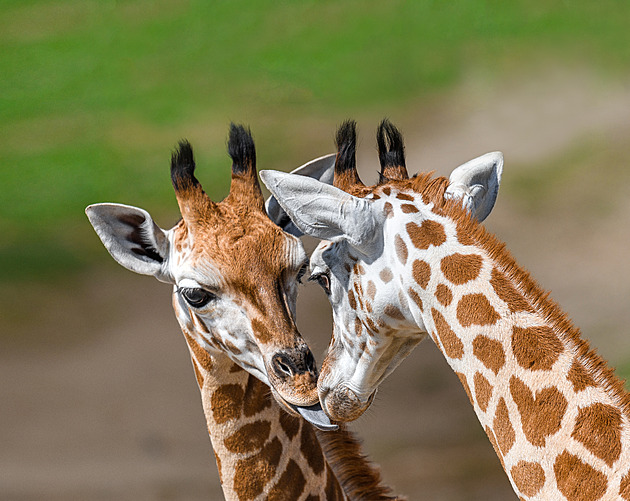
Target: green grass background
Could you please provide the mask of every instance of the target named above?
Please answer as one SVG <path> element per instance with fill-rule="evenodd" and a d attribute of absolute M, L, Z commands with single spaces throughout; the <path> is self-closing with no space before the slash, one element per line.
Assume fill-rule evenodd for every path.
<path fill-rule="evenodd" d="M 118 201 L 146 207 L 157 217 L 174 214 L 175 207 L 168 176 L 169 153 L 180 137 L 188 137 L 195 146 L 201 180 L 211 196 L 221 198 L 229 182 L 225 137 L 229 120 L 250 124 L 257 140 L 260 166 L 288 168 L 307 159 L 301 151 L 312 142 L 311 129 L 328 127 L 331 149 L 334 126 L 344 118 L 368 112 L 389 116 L 403 114 L 409 103 L 432 99 L 457 85 L 469 71 L 495 79 L 536 67 L 544 60 L 587 65 L 602 73 L 625 73 L 630 66 L 630 2 L 613 0 L 471 1 L 225 1 L 113 0 L 20 1 L 0 0 L 0 277 L 5 282 L 42 280 L 80 270 L 93 263 L 100 245 L 88 227 L 83 207 L 97 201 Z"/>

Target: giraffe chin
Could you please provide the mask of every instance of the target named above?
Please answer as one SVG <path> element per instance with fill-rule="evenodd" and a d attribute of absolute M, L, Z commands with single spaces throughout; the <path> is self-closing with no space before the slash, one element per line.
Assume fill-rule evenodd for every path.
<path fill-rule="evenodd" d="M 376 393 L 376 390 L 369 396 L 365 402 L 362 402 L 355 392 L 342 384 L 333 388 L 325 394 L 322 400 L 327 415 L 334 421 L 347 422 L 355 420 L 363 414 L 371 404 Z"/>

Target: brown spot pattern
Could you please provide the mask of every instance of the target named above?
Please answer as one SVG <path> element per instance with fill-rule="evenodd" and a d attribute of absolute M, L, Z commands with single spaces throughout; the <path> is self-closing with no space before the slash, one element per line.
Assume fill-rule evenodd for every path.
<path fill-rule="evenodd" d="M 243 405 L 243 410 L 246 417 L 252 416 L 271 406 L 272 405 L 269 388 L 254 376 L 250 375 L 245 389 Z"/>
<path fill-rule="evenodd" d="M 203 387 L 204 382 L 204 378 L 199 369 L 197 365 L 197 363 L 193 362 L 193 367 L 196 379 L 198 383 L 199 388 L 202 389 Z"/>
<path fill-rule="evenodd" d="M 408 292 L 408 293 L 411 298 L 421 311 L 423 311 L 423 303 L 416 291 L 409 287 Z"/>
<path fill-rule="evenodd" d="M 254 334 L 259 341 L 264 344 L 268 343 L 272 340 L 272 336 L 270 332 L 267 328 L 263 323 L 263 322 L 256 318 L 252 319 L 252 327 Z"/>
<path fill-rule="evenodd" d="M 402 238 L 398 233 L 395 237 L 395 248 L 397 256 L 399 260 L 402 264 L 406 264 L 408 256 L 408 251 L 407 246 Z"/>
<path fill-rule="evenodd" d="M 415 260 L 412 265 L 412 273 L 415 281 L 425 290 L 427 286 L 431 277 L 431 270 L 430 265 L 426 262 L 422 260 Z"/>
<path fill-rule="evenodd" d="M 478 293 L 465 295 L 460 299 L 457 308 L 457 317 L 461 325 L 465 327 L 472 325 L 478 325 L 482 326 L 489 325 L 493 325 L 500 317 L 489 302 L 485 295 Z"/>
<path fill-rule="evenodd" d="M 354 320 L 355 326 L 355 333 L 357 337 L 360 337 L 362 333 L 363 329 L 363 325 L 361 322 L 361 321 L 358 316 L 355 316 L 355 322 Z"/>
<path fill-rule="evenodd" d="M 590 386 L 595 387 L 596 383 L 592 376 L 588 373 L 584 366 L 576 359 L 574 359 L 570 369 L 567 376 L 573 385 L 575 391 L 577 392 L 581 391 Z"/>
<path fill-rule="evenodd" d="M 262 493 L 265 485 L 275 476 L 276 470 L 282 454 L 282 445 L 277 437 L 271 441 L 257 454 L 247 458 L 238 461 L 235 467 L 234 480 L 234 489 L 240 501 L 245 501 L 253 499 Z"/>
<path fill-rule="evenodd" d="M 565 451 L 557 457 L 554 466 L 554 471 L 558 487 L 561 493 L 570 501 L 594 501 L 600 499 L 604 494 L 607 488 L 607 481 L 604 474 L 596 470 L 590 465 L 583 462 L 576 456 Z"/>
<path fill-rule="evenodd" d="M 529 303 L 526 300 L 508 280 L 503 274 L 495 268 L 493 268 L 490 282 L 495 292 L 500 299 L 505 302 L 512 313 L 523 311 L 533 312 L 533 310 Z"/>
<path fill-rule="evenodd" d="M 440 223 L 430 220 L 424 220 L 420 226 L 413 222 L 407 223 L 406 230 L 414 246 L 421 250 L 428 249 L 431 245 L 435 246 L 439 246 L 446 241 L 446 234 L 444 228 Z"/>
<path fill-rule="evenodd" d="M 352 289 L 351 288 L 348 292 L 348 298 L 350 306 L 353 310 L 356 310 L 357 309 L 357 305 L 354 293 Z"/>
<path fill-rule="evenodd" d="M 269 493 L 267 499 L 269 501 L 293 501 L 298 499 L 304 490 L 306 483 L 305 477 L 297 463 L 292 459 L 289 461 L 285 470 L 276 484 L 272 488 Z"/>
<path fill-rule="evenodd" d="M 523 495 L 530 497 L 535 495 L 540 491 L 544 484 L 545 480 L 545 476 L 544 471 L 540 464 L 521 460 L 514 466 L 512 468 L 510 472 L 516 486 Z"/>
<path fill-rule="evenodd" d="M 413 196 L 405 193 L 398 193 L 396 196 L 397 199 L 407 201 L 414 201 L 415 199 Z"/>
<path fill-rule="evenodd" d="M 438 284 L 435 294 L 436 298 L 442 305 L 447 306 L 452 302 L 453 296 L 452 292 L 446 285 L 442 284 Z"/>
<path fill-rule="evenodd" d="M 588 450 L 601 459 L 610 467 L 619 459 L 622 447 L 621 440 L 621 414 L 619 410 L 609 405 L 598 403 L 579 409 L 572 437 L 583 444 Z"/>
<path fill-rule="evenodd" d="M 516 404 L 520 414 L 523 431 L 528 441 L 536 446 L 545 446 L 546 437 L 557 432 L 560 428 L 562 419 L 567 409 L 567 400 L 557 388 L 551 387 L 540 390 L 534 396 L 529 388 L 517 376 L 512 376 L 510 380 L 510 391 L 513 399 Z"/>
<path fill-rule="evenodd" d="M 384 205 L 384 211 L 385 213 L 387 218 L 390 218 L 394 216 L 394 212 L 392 204 L 390 202 L 386 202 Z"/>
<path fill-rule="evenodd" d="M 401 207 L 402 212 L 406 214 L 419 212 L 418 208 L 415 206 L 411 204 L 402 204 Z"/>
<path fill-rule="evenodd" d="M 504 456 L 508 454 L 512 447 L 515 441 L 515 433 L 511 423 L 508 409 L 504 398 L 500 398 L 495 413 L 495 417 L 493 423 L 493 427 L 499 448 Z"/>
<path fill-rule="evenodd" d="M 302 454 L 308 463 L 313 472 L 318 475 L 324 470 L 324 459 L 322 451 L 313 429 L 311 426 L 303 426 L 301 436 L 301 450 Z"/>
<path fill-rule="evenodd" d="M 540 326 L 525 328 L 514 326 L 511 342 L 512 350 L 517 361 L 521 367 L 531 370 L 550 370 L 553 365 L 563 351 L 564 347 L 557 336 L 550 327 L 544 326 Z"/>
<path fill-rule="evenodd" d="M 241 407 L 244 395 L 244 390 L 240 385 L 234 384 L 227 384 L 221 386 L 215 390 L 211 397 L 211 406 L 214 420 L 217 424 L 221 424 L 231 419 L 236 419 L 240 417 L 241 411 Z"/>
<path fill-rule="evenodd" d="M 384 268 L 379 274 L 379 276 L 383 282 L 387 283 L 391 281 L 393 279 L 393 275 L 390 269 L 388 268 Z"/>
<path fill-rule="evenodd" d="M 282 411 L 279 414 L 279 421 L 282 429 L 289 439 L 293 439 L 299 431 L 301 422 L 299 418 L 291 415 L 288 412 Z"/>
<path fill-rule="evenodd" d="M 442 272 L 447 280 L 456 285 L 461 285 L 473 280 L 479 276 L 483 262 L 481 256 L 474 254 L 462 254 L 457 253 L 447 256 L 442 259 L 440 264 Z"/>
<path fill-rule="evenodd" d="M 441 343 L 446 356 L 451 358 L 460 359 L 463 355 L 464 351 L 464 347 L 462 342 L 452 330 L 443 316 L 434 308 L 432 308 L 432 315 L 435 325 L 436 331 Z"/>
<path fill-rule="evenodd" d="M 493 390 L 492 386 L 489 382 L 480 372 L 476 372 L 473 379 L 475 390 L 476 401 L 483 412 L 486 412 L 488 404 L 492 395 Z"/>
<path fill-rule="evenodd" d="M 212 369 L 213 363 L 211 358 L 207 351 L 200 346 L 189 334 L 183 331 L 188 345 L 198 363 L 202 367 L 207 371 L 211 371 Z"/>
<path fill-rule="evenodd" d="M 384 309 L 384 314 L 395 319 L 400 320 L 404 320 L 405 318 L 403 314 L 398 307 L 394 306 L 395 305 L 388 304 Z"/>
<path fill-rule="evenodd" d="M 379 330 L 378 326 L 376 325 L 370 317 L 366 317 L 365 322 L 366 320 L 367 327 L 373 332 L 378 332 Z"/>
<path fill-rule="evenodd" d="M 224 440 L 224 445 L 230 452 L 237 453 L 247 453 L 256 451 L 262 448 L 269 436 L 271 428 L 271 422 L 262 420 L 249 423 L 244 425 L 231 435 Z"/>
<path fill-rule="evenodd" d="M 483 335 L 478 335 L 473 341 L 473 354 L 488 368 L 493 371 L 496 375 L 503 366 L 505 362 L 505 354 L 501 343 L 488 337 Z"/>
<path fill-rule="evenodd" d="M 369 280 L 367 284 L 367 286 L 366 291 L 369 298 L 373 301 L 375 297 L 376 291 L 376 287 L 373 281 Z"/>

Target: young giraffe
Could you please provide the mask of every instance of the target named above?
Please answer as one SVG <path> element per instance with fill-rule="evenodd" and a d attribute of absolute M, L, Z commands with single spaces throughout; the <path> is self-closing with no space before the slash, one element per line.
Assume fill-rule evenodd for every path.
<path fill-rule="evenodd" d="M 389 499 L 389 489 L 381 485 L 379 472 L 366 460 L 353 436 L 344 429 L 319 435 L 310 424 L 297 417 L 296 410 L 324 430 L 334 428 L 318 406 L 302 409 L 317 401 L 315 360 L 294 324 L 297 283 L 305 268 L 306 255 L 299 240 L 285 232 L 267 217 L 256 173 L 254 143 L 248 130 L 232 125 L 227 146 L 233 161 L 230 194 L 222 203 L 212 203 L 195 177 L 192 147 L 186 142 L 181 143 L 171 162 L 171 175 L 182 218 L 170 231 L 161 230 L 144 210 L 117 204 L 95 204 L 86 209 L 91 223 L 113 258 L 130 270 L 173 284 L 173 307 L 189 348 L 225 497 L 229 500 L 250 500 Z M 321 177 L 333 168 L 330 155 L 309 163 L 298 171 Z"/>
<path fill-rule="evenodd" d="M 379 185 L 367 188 L 358 179 L 355 162 L 355 123 L 347 121 L 338 132 L 334 187 L 280 173 L 262 171 L 261 176 L 296 225 L 305 233 L 330 241 L 321 243 L 311 257 L 312 276 L 325 288 L 334 309 L 334 333 L 318 384 L 322 406 L 333 419 L 344 421 L 355 419 L 368 407 L 379 384 L 428 333 L 457 374 L 515 490 L 521 499 L 567 500 L 630 499 L 630 399 L 611 369 L 581 338 L 578 330 L 491 234 L 479 224 L 492 210 L 498 190 L 503 162 L 501 153 L 490 153 L 457 168 L 448 179 L 422 174 L 409 180 L 406 172 L 402 136 L 390 122 L 382 121 L 377 136 L 382 175 Z"/>

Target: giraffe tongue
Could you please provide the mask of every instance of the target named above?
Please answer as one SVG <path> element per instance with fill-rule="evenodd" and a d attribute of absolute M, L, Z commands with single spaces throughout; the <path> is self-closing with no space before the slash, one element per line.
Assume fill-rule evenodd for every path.
<path fill-rule="evenodd" d="M 308 407 L 292 406 L 303 418 L 317 428 L 324 431 L 331 431 L 339 429 L 338 425 L 332 423 L 321 407 L 320 403 Z"/>

